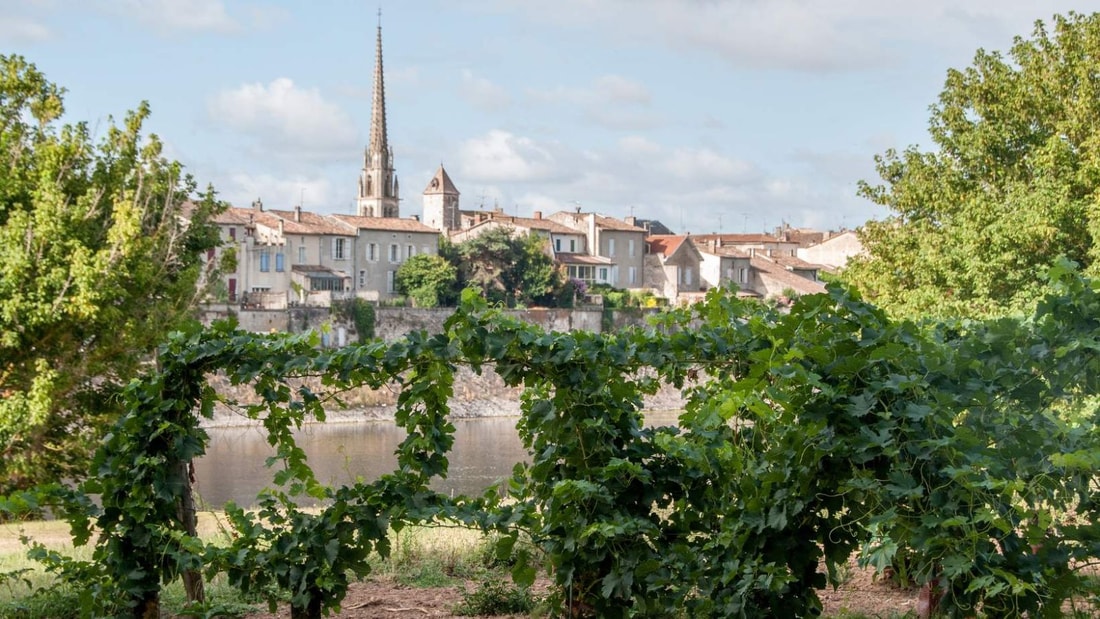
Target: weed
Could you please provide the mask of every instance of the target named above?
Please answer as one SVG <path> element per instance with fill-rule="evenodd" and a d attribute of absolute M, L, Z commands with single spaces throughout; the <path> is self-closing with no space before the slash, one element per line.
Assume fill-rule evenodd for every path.
<path fill-rule="evenodd" d="M 500 615 L 531 612 L 538 600 L 532 593 L 529 588 L 518 586 L 502 578 L 494 578 L 490 577 L 483 580 L 475 591 L 471 592 L 463 591 L 462 600 L 453 610 L 455 615 L 468 616 Z"/>

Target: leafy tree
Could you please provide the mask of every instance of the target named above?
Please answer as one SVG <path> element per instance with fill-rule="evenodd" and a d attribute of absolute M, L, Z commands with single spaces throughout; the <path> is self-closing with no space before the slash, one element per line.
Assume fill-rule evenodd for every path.
<path fill-rule="evenodd" d="M 500 227 L 458 244 L 453 248 L 458 257 L 463 283 L 481 290 L 487 299 L 509 305 L 522 304 L 557 305 L 560 292 L 567 283 L 546 251 L 546 239 L 534 234 L 515 235 L 508 228 Z"/>
<path fill-rule="evenodd" d="M 457 268 L 445 258 L 436 255 L 420 254 L 414 256 L 401 265 L 396 275 L 396 287 L 400 293 L 413 299 L 417 307 L 437 307 L 441 305 L 452 305 L 457 299 Z"/>
<path fill-rule="evenodd" d="M 869 298 L 899 315 L 982 316 L 1001 315 L 1028 307 L 1046 286 L 1041 277 L 1061 255 L 1082 265 L 1086 273 L 1095 274 L 1100 230 L 1100 123 L 1100 74 L 1094 69 L 1100 61 L 1100 14 L 1070 14 L 1053 18 L 1053 31 L 1037 21 L 1032 39 L 1017 38 L 1007 56 L 979 49 L 970 68 L 949 71 L 943 91 L 931 109 L 930 134 L 938 149 L 925 153 L 912 146 L 900 154 L 890 150 L 875 160 L 884 185 L 861 184 L 860 194 L 894 211 L 886 220 L 867 223 L 860 235 L 868 254 L 851 262 L 845 277 Z"/>
<path fill-rule="evenodd" d="M 200 254 L 217 243 L 216 230 L 207 223 L 217 206 L 211 190 L 195 200 L 195 181 L 181 175 L 181 165 L 161 157 L 161 142 L 154 136 L 142 138 L 141 127 L 150 110 L 144 102 L 118 125 L 112 122 L 97 144 L 85 123 L 59 126 L 65 92 L 20 56 L 0 56 L 0 264 L 0 419 L 0 492 L 79 474 L 106 419 L 114 415 L 117 387 L 130 378 L 165 334 L 190 317 L 201 269 Z"/>

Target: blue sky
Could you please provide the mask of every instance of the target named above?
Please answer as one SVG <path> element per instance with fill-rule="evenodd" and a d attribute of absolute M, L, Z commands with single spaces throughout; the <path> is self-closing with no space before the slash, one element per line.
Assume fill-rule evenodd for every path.
<path fill-rule="evenodd" d="M 0 0 L 0 53 L 22 54 L 67 90 L 68 120 L 86 120 L 102 134 L 106 122 L 148 99 L 153 115 L 145 128 L 163 139 L 168 154 L 235 205 L 246 206 L 258 196 L 271 208 L 302 207 L 322 213 L 351 212 L 369 126 L 377 8 L 381 6 L 389 136 L 401 185 L 403 216 L 421 213 L 421 192 L 442 162 L 461 192 L 463 209 L 498 206 L 521 217 L 580 207 L 608 215 L 657 218 L 678 232 L 756 232 L 785 223 L 820 228 L 853 227 L 888 213 L 855 195 L 859 179 L 875 181 L 874 154 L 915 144 L 928 148 L 928 107 L 937 99 L 948 68 L 968 67 L 976 49 L 1007 50 L 1014 35 L 1030 36 L 1034 22 L 1060 12 L 1098 10 L 1100 2 L 993 0 L 925 0 L 919 3 L 884 0 L 443 0 L 286 2 L 252 0 Z"/>

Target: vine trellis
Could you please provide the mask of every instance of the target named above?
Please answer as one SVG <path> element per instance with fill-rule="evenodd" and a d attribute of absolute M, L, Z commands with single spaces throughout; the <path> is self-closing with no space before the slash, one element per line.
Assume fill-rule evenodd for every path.
<path fill-rule="evenodd" d="M 392 344 L 376 341 L 334 350 L 317 349 L 309 336 L 248 334 L 224 325 L 176 335 L 157 352 L 157 367 L 125 390 L 127 412 L 103 443 L 88 478 L 74 488 L 53 486 L 2 500 L 8 512 L 49 507 L 71 522 L 75 544 L 95 543 L 90 561 L 76 560 L 36 545 L 30 552 L 63 578 L 80 584 L 88 614 L 155 617 L 164 582 L 224 572 L 243 591 L 290 598 L 293 617 L 314 617 L 338 609 L 352 578 L 368 573 L 370 553 L 388 555 L 391 532 L 413 523 L 455 521 L 498 533 L 498 552 L 515 555 L 514 578 L 530 583 L 538 566 L 546 566 L 555 584 L 553 603 L 566 616 L 792 617 L 816 615 L 821 607 L 815 590 L 837 579 L 837 568 L 856 554 L 879 569 L 889 566 L 937 593 L 947 614 L 1054 616 L 1086 583 L 1078 569 L 1100 553 L 1100 505 L 1096 493 L 1100 446 L 1093 395 L 1100 372 L 1100 302 L 1095 284 L 1063 269 L 1054 274 L 1056 291 L 1027 319 L 924 325 L 896 321 L 842 289 L 801 299 L 787 315 L 715 290 L 698 306 L 669 312 L 651 327 L 604 334 L 543 332 L 468 297 L 439 334 L 414 333 Z M 234 538 L 220 546 L 195 537 L 187 466 L 207 445 L 200 419 L 211 416 L 218 397 L 206 378 L 217 371 L 234 385 L 251 385 L 259 398 L 243 410 L 261 422 L 275 451 L 273 488 L 262 493 L 257 511 L 226 507 Z M 431 479 L 446 476 L 454 434 L 447 407 L 459 365 L 496 371 L 509 386 L 523 386 L 518 432 L 531 457 L 504 486 L 479 497 L 447 497 L 429 490 Z M 374 481 L 333 488 L 317 481 L 292 433 L 309 419 L 319 421 L 347 389 L 395 384 L 400 388 L 395 422 L 408 432 L 397 450 L 397 469 Z M 644 426 L 642 400 L 664 384 L 684 390 L 687 404 L 677 428 Z M 304 494 L 319 500 L 319 509 L 299 510 L 294 499 Z"/>

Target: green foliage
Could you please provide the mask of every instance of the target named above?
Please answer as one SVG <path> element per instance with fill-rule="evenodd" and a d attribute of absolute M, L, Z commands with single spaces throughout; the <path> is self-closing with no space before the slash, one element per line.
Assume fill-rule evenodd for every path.
<path fill-rule="evenodd" d="M 518 586 L 507 582 L 499 577 L 490 577 L 483 580 L 473 592 L 463 591 L 462 600 L 453 610 L 454 614 L 461 616 L 491 616 L 532 612 L 538 599 L 531 593 L 530 588 Z"/>
<path fill-rule="evenodd" d="M 420 254 L 414 256 L 401 265 L 396 274 L 396 287 L 400 293 L 411 298 L 417 307 L 424 307 L 428 308 L 453 305 L 458 296 L 457 291 L 458 272 L 456 267 L 443 257 L 427 254 Z"/>
<path fill-rule="evenodd" d="M 547 250 L 547 239 L 536 234 L 516 235 L 508 228 L 498 227 L 456 245 L 444 254 L 453 253 L 459 266 L 461 286 L 478 288 L 491 303 L 500 303 L 510 307 L 520 305 L 558 306 L 563 300 L 563 292 L 567 286 L 567 281 L 555 265 Z M 572 304 L 570 294 L 565 303 Z"/>
<path fill-rule="evenodd" d="M 1017 38 L 1006 56 L 996 52 L 978 51 L 970 68 L 949 71 L 943 91 L 931 109 L 930 132 L 937 149 L 926 153 L 912 146 L 900 154 L 891 150 L 875 160 L 884 185 L 861 184 L 860 194 L 894 212 L 890 219 L 866 224 L 859 234 L 868 255 L 853 260 L 844 277 L 874 302 L 901 316 L 997 316 L 1028 309 L 1044 291 L 1044 282 L 1038 276 L 1063 256 L 1085 266 L 1086 273 L 1096 274 L 1100 217 L 1095 207 L 1100 187 L 1100 130 L 1095 120 L 1100 117 L 1100 77 L 1095 70 L 1100 34 L 1100 14 L 1071 14 L 1053 17 L 1052 31 L 1038 21 L 1031 39 Z"/>
<path fill-rule="evenodd" d="M 30 595 L 13 600 L 0 602 L 0 615 L 9 619 L 77 619 L 81 617 L 81 608 L 77 591 L 73 587 L 65 586 L 64 587 L 42 588 L 36 590 Z"/>
<path fill-rule="evenodd" d="M 111 121 L 97 144 L 86 123 L 60 126 L 64 92 L 21 56 L 0 56 L 0 238 L 0 413 L 0 493 L 44 482 L 76 478 L 87 469 L 89 456 L 103 430 L 119 413 L 117 394 L 168 332 L 190 319 L 201 269 L 200 254 L 217 243 L 216 231 L 207 221 L 219 207 L 210 189 L 197 198 L 195 181 L 181 174 L 181 165 L 163 159 L 160 140 L 140 134 L 150 109 L 144 102 L 117 125 Z"/>
<path fill-rule="evenodd" d="M 529 587 L 541 565 L 549 565 L 551 611 L 569 617 L 808 617 L 821 613 L 817 589 L 840 580 L 851 557 L 866 547 L 871 561 L 905 566 L 913 583 L 932 583 L 945 594 L 940 606 L 956 617 L 980 608 L 986 617 L 1052 617 L 1090 582 L 1077 571 L 1100 553 L 1100 421 L 1094 397 L 1100 372 L 1100 285 L 1078 276 L 1063 263 L 1050 274 L 1050 292 L 1030 318 L 926 324 L 897 321 L 842 288 L 800 298 L 785 314 L 716 289 L 699 305 L 666 313 L 654 327 L 606 333 L 550 333 L 507 316 L 470 291 L 441 334 L 414 333 L 392 344 L 374 341 L 337 350 L 318 350 L 306 336 L 248 334 L 223 326 L 175 335 L 158 353 L 159 367 L 124 391 L 125 415 L 97 453 L 95 475 L 71 490 L 56 486 L 5 498 L 0 508 L 12 512 L 48 506 L 70 521 L 77 545 L 97 534 L 91 561 L 76 561 L 39 547 L 35 554 L 68 583 L 78 583 L 87 615 L 147 610 L 162 586 L 189 568 L 224 573 L 244 594 L 291 601 L 292 617 L 313 617 L 338 609 L 351 580 L 372 570 L 371 554 L 388 557 L 406 526 L 454 520 L 496 534 L 494 557 L 508 562 L 516 585 Z M 273 488 L 261 495 L 257 512 L 227 509 L 234 536 L 228 547 L 208 546 L 186 534 L 177 514 L 187 478 L 180 464 L 201 453 L 206 440 L 197 418 L 210 415 L 216 395 L 205 380 L 216 369 L 233 385 L 252 385 L 261 402 L 247 407 L 275 447 Z M 504 486 L 474 498 L 442 496 L 428 489 L 432 479 L 447 474 L 454 435 L 447 407 L 458 365 L 494 368 L 508 386 L 523 386 L 518 432 L 531 457 Z M 393 474 L 335 489 L 318 483 L 293 435 L 308 416 L 324 421 L 325 403 L 360 385 L 378 388 L 395 380 L 401 387 L 395 423 L 406 430 Z M 645 427 L 641 413 L 642 399 L 665 383 L 683 389 L 689 401 L 677 427 Z M 293 499 L 304 494 L 320 500 L 320 511 L 299 510 Z M 317 377 L 323 392 L 299 386 L 304 376 Z"/>
<path fill-rule="evenodd" d="M 364 344 L 375 338 L 376 313 L 374 305 L 363 299 L 353 298 L 332 303 L 331 310 L 344 320 L 350 320 L 355 327 L 359 343 Z"/>
<path fill-rule="evenodd" d="M 608 309 L 641 308 L 655 307 L 659 304 L 652 290 L 630 290 L 618 289 L 606 284 L 594 284 L 589 289 L 589 294 L 600 294 L 603 298 L 603 308 Z"/>

